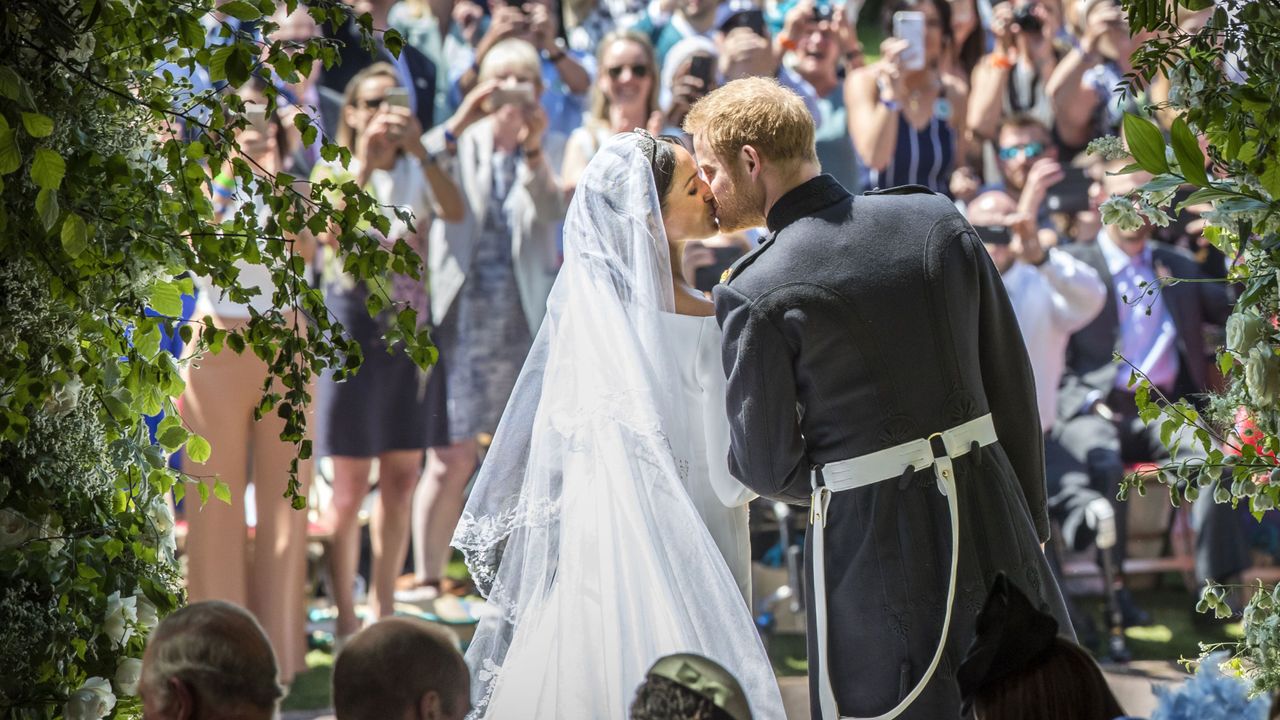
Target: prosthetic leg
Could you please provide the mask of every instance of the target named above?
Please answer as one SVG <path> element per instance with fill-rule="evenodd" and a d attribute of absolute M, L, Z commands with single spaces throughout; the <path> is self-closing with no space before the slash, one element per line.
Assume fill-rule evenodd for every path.
<path fill-rule="evenodd" d="M 1112 550 L 1119 541 L 1114 510 L 1108 498 L 1098 497 L 1088 503 L 1085 509 L 1086 522 L 1096 533 L 1095 543 L 1101 558 L 1109 624 L 1108 655 L 1115 662 L 1128 662 L 1132 657 L 1125 644 L 1123 615 L 1117 594 L 1116 583 L 1117 571 Z"/>

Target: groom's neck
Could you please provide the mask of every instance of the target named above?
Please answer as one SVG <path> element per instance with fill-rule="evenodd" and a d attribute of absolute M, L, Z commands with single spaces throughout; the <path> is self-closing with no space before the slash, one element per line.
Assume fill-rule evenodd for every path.
<path fill-rule="evenodd" d="M 815 163 L 805 162 L 798 166 L 792 172 L 780 173 L 778 177 L 772 181 L 766 176 L 765 181 L 765 200 L 763 212 L 766 219 L 777 201 L 791 191 L 818 176 L 821 172 L 820 166 Z"/>

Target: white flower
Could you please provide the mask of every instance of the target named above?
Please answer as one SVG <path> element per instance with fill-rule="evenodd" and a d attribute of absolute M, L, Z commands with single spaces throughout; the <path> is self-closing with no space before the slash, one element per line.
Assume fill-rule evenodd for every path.
<path fill-rule="evenodd" d="M 112 691 L 110 682 L 101 677 L 92 677 L 87 680 L 83 686 L 70 696 L 64 708 L 64 714 L 65 720 L 99 720 L 111 712 L 116 703 L 116 698 Z"/>
<path fill-rule="evenodd" d="M 136 604 L 137 625 L 145 632 L 149 633 L 159 622 L 157 608 L 145 595 L 140 589 L 134 593 Z"/>
<path fill-rule="evenodd" d="M 1124 196 L 1113 196 L 1099 206 L 1102 216 L 1102 222 L 1107 225 L 1114 225 L 1125 231 L 1131 231 L 1141 229 L 1145 223 L 1144 219 L 1139 214 L 1132 200 Z"/>
<path fill-rule="evenodd" d="M 13 510 L 5 508 L 0 508 L 0 549 L 5 549 L 19 545 L 38 536 L 39 527 L 21 514 Z"/>
<path fill-rule="evenodd" d="M 107 600 L 107 611 L 103 626 L 103 630 L 114 643 L 121 645 L 127 643 L 134 631 L 133 626 L 137 621 L 137 598 L 133 596 L 122 598 L 118 591 L 111 594 Z"/>
<path fill-rule="evenodd" d="M 157 494 L 152 500 L 148 511 L 148 515 L 155 527 L 156 531 L 162 534 L 170 532 L 174 527 L 175 522 L 173 512 L 168 503 L 166 497 L 162 494 Z"/>
<path fill-rule="evenodd" d="M 141 679 L 142 667 L 142 660 L 134 658 L 124 658 L 119 662 L 114 678 L 114 684 L 118 693 L 123 696 L 135 696 Z"/>
<path fill-rule="evenodd" d="M 1125 159 L 1131 157 L 1125 149 L 1121 140 L 1118 136 L 1107 135 L 1093 140 L 1088 144 L 1087 153 L 1091 155 L 1098 154 L 1106 161 Z"/>
<path fill-rule="evenodd" d="M 1229 350 L 1241 354 L 1245 353 L 1267 337 L 1270 329 L 1266 320 L 1260 315 L 1254 312 L 1242 311 L 1231 315 L 1226 324 L 1226 345 Z"/>
<path fill-rule="evenodd" d="M 164 495 L 160 494 L 153 498 L 148 509 L 148 516 L 152 523 L 158 536 L 157 544 L 166 558 L 171 560 L 176 554 L 176 539 L 174 531 L 175 525 L 173 512 Z"/>
<path fill-rule="evenodd" d="M 1245 381 L 1248 392 L 1257 407 L 1262 408 L 1274 407 L 1280 398 L 1280 360 L 1266 343 L 1259 343 L 1249 351 L 1245 364 Z"/>

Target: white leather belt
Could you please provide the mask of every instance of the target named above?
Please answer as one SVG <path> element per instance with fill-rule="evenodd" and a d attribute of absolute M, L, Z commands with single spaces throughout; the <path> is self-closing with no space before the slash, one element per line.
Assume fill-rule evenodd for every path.
<path fill-rule="evenodd" d="M 813 562 L 813 587 L 812 609 L 815 614 L 819 697 L 822 720 L 890 720 L 899 716 L 919 697 L 935 673 L 945 649 L 955 598 L 959 552 L 959 521 L 958 504 L 952 459 L 967 454 L 975 444 L 985 446 L 995 442 L 997 437 L 991 415 L 987 414 L 948 430 L 872 453 L 814 468 L 812 472 L 811 522 Z M 944 623 L 934 655 L 926 671 L 911 691 L 890 711 L 872 718 L 855 718 L 839 714 L 829 673 L 825 550 L 823 537 L 831 494 L 901 477 L 908 467 L 920 470 L 933 467 L 939 490 L 947 497 L 950 518 L 952 546 L 949 582 Z M 944 455 L 935 456 L 931 442 L 938 437 L 946 451 Z M 819 485 L 819 471 L 824 479 Z"/>

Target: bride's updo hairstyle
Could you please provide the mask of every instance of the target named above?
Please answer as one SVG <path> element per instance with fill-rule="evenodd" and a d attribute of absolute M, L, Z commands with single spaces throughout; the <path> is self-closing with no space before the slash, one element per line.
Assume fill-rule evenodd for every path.
<path fill-rule="evenodd" d="M 638 136 L 638 149 L 649 162 L 654 178 L 661 210 L 665 213 L 667 209 L 667 199 L 674 175 L 677 162 L 673 146 L 680 145 L 681 141 L 673 136 L 663 135 L 655 137 L 645 130 L 638 129 L 632 132 Z"/>

